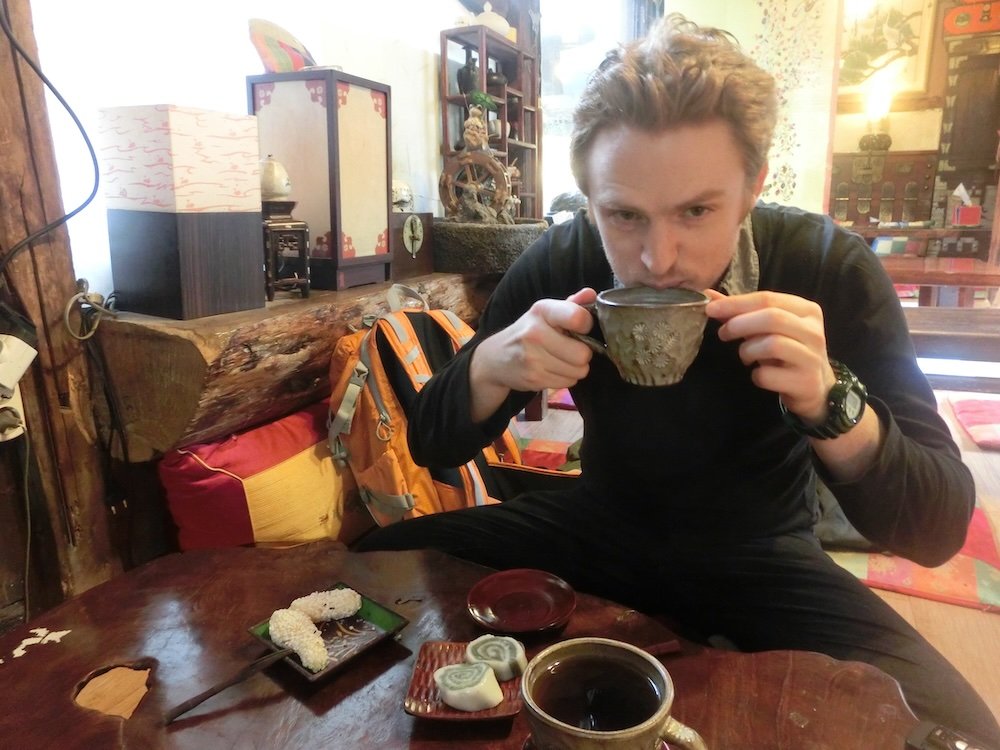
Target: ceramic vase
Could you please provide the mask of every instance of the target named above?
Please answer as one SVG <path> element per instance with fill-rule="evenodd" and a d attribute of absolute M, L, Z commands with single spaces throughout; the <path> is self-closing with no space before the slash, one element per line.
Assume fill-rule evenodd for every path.
<path fill-rule="evenodd" d="M 479 77 L 479 70 L 478 66 L 474 60 L 469 57 L 463 67 L 459 68 L 457 72 L 457 80 L 459 92 L 463 94 L 468 94 L 477 88 Z"/>

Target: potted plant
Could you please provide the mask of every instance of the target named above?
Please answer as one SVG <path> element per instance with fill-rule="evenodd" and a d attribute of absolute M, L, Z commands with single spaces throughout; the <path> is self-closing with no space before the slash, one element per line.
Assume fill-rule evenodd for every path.
<path fill-rule="evenodd" d="M 468 106 L 478 106 L 487 111 L 497 111 L 497 104 L 493 97 L 481 90 L 475 89 L 464 95 Z"/>

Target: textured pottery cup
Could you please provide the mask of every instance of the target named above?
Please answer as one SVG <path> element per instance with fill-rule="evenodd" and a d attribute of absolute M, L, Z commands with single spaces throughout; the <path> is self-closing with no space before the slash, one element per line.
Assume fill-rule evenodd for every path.
<path fill-rule="evenodd" d="M 699 351 L 707 319 L 705 313 L 708 297 L 700 292 L 681 288 L 657 289 L 642 287 L 628 287 L 602 291 L 592 307 L 607 343 L 603 344 L 592 337 L 571 333 L 573 337 L 589 345 L 595 352 L 608 355 L 625 381 L 638 385 L 655 386 L 675 384 L 681 380 Z"/>
<path fill-rule="evenodd" d="M 522 676 L 521 693 L 531 731 L 531 747 L 535 750 L 660 750 L 664 741 L 688 750 L 708 750 L 698 732 L 670 717 L 674 691 L 670 676 L 662 664 L 646 652 L 632 645 L 611 639 L 589 637 L 566 640 L 548 647 L 531 660 Z"/>

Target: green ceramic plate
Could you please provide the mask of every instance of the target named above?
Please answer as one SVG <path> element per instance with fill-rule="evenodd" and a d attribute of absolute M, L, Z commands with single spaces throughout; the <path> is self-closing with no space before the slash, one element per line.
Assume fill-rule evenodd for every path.
<path fill-rule="evenodd" d="M 362 594 L 362 605 L 356 614 L 346 618 L 317 624 L 325 642 L 330 661 L 326 668 L 316 673 L 303 667 L 296 654 L 283 659 L 310 682 L 322 679 L 379 642 L 397 633 L 408 623 L 407 619 Z M 281 650 L 269 637 L 269 621 L 265 620 L 249 628 L 249 632 L 274 651 Z M 344 581 L 332 585 L 329 590 L 349 587 Z"/>

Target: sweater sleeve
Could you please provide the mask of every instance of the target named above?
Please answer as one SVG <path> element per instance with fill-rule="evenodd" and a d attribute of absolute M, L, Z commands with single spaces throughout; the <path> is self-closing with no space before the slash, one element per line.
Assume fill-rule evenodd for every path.
<path fill-rule="evenodd" d="M 926 566 L 940 565 L 952 557 L 963 545 L 975 502 L 975 488 L 971 473 L 961 461 L 957 450 L 932 438 L 923 442 L 911 432 L 908 436 L 900 425 L 909 419 L 899 419 L 887 402 L 872 397 L 868 402 L 880 417 L 885 433 L 884 442 L 873 466 L 858 480 L 846 483 L 826 481 L 852 523 L 865 537 L 888 550 Z"/>
<path fill-rule="evenodd" d="M 811 269 L 815 283 L 813 296 L 823 307 L 829 354 L 853 370 L 869 390 L 869 403 L 883 425 L 884 439 L 875 462 L 861 478 L 851 482 L 833 482 L 817 459 L 816 468 L 838 500 L 849 520 L 865 537 L 881 547 L 926 566 L 941 565 L 962 547 L 975 503 L 975 485 L 946 424 L 938 412 L 935 396 L 917 362 L 903 312 L 894 288 L 877 257 L 859 237 L 833 227 L 825 219 L 820 267 Z"/>
<path fill-rule="evenodd" d="M 583 210 L 571 222 L 551 227 L 520 255 L 500 280 L 483 312 L 475 335 L 444 368 L 435 374 L 418 394 L 409 422 L 408 439 L 414 460 L 423 465 L 455 466 L 470 460 L 483 447 L 499 437 L 510 421 L 535 395 L 530 392 L 513 392 L 489 419 L 477 425 L 471 418 L 470 362 L 475 349 L 486 338 L 515 322 L 535 301 L 545 298 L 564 298 L 586 286 L 602 289 L 611 286 L 611 273 L 598 237 Z"/>

